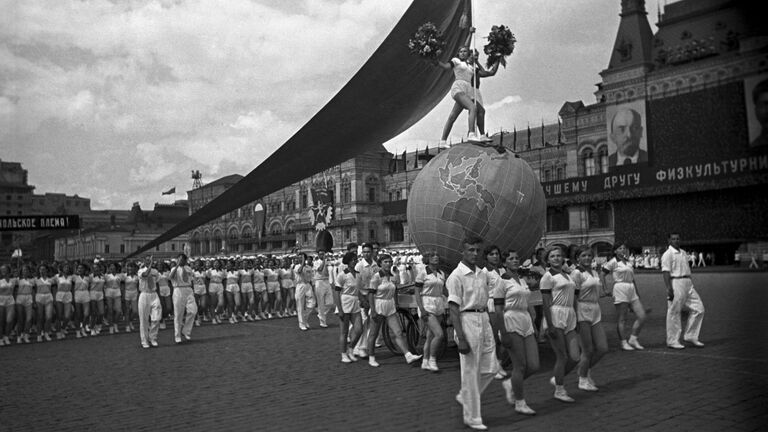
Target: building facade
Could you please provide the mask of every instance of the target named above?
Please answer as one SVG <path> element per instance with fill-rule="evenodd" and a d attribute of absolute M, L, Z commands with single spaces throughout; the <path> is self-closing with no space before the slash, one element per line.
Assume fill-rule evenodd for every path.
<path fill-rule="evenodd" d="M 658 31 L 654 34 L 648 20 L 644 0 L 622 0 L 615 44 L 592 103 L 577 101 L 565 102 L 557 114 L 559 122 L 496 134 L 494 140 L 516 152 L 529 163 L 541 180 L 547 199 L 545 233 L 539 246 L 588 244 L 605 256 L 617 240 L 636 250 L 661 250 L 670 231 L 680 232 L 686 247 L 714 254 L 718 263 L 729 263 L 737 250 L 761 252 L 768 247 L 768 199 L 764 192 L 768 179 L 768 145 L 762 144 L 768 134 L 768 89 L 762 106 L 754 94 L 768 78 L 768 34 L 749 2 L 738 0 L 683 0 L 668 4 L 657 18 Z M 349 242 L 377 241 L 389 248 L 413 248 L 405 215 L 409 187 L 430 155 L 413 153 L 395 156 L 383 149 L 368 153 L 262 198 L 267 217 L 263 228 L 256 227 L 253 203 L 190 232 L 193 255 L 231 254 L 315 249 L 316 232 L 310 220 L 311 188 L 327 187 L 333 190 L 334 218 L 328 229 L 337 250 Z M 231 176 L 189 193 L 191 212 L 222 192 L 238 179 Z"/>

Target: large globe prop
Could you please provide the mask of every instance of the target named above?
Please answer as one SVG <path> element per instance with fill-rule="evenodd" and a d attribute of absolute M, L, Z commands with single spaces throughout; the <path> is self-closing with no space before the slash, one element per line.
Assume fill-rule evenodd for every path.
<path fill-rule="evenodd" d="M 546 204 L 543 188 L 529 165 L 508 150 L 500 154 L 495 148 L 468 144 L 461 144 L 439 153 L 421 171 L 412 185 L 407 207 L 407 217 L 410 234 L 420 251 L 436 250 L 445 266 L 455 266 L 461 259 L 462 239 L 469 234 L 483 238 L 485 245 L 495 244 L 504 250 L 515 249 L 523 260 L 532 254 L 543 232 Z"/>

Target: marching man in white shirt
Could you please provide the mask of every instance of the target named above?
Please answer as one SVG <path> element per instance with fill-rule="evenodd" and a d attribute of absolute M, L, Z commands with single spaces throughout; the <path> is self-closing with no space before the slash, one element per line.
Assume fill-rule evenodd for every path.
<path fill-rule="evenodd" d="M 182 342 L 182 333 L 187 341 L 191 340 L 191 333 L 198 310 L 193 293 L 192 285 L 193 275 L 193 270 L 188 265 L 188 257 L 183 253 L 178 256 L 177 266 L 173 267 L 170 273 L 170 278 L 174 287 L 173 296 L 174 320 L 174 340 L 177 344 Z"/>
<path fill-rule="evenodd" d="M 144 348 L 154 347 L 158 347 L 157 338 L 159 327 L 159 323 L 162 313 L 161 303 L 157 293 L 158 288 L 157 283 L 159 273 L 156 269 L 152 267 L 154 263 L 152 255 L 146 259 L 144 266 L 138 270 L 137 274 L 139 278 L 139 288 L 138 309 L 140 329 L 141 346 Z"/>
<path fill-rule="evenodd" d="M 672 232 L 669 237 L 670 246 L 664 253 L 661 260 L 662 272 L 668 295 L 668 305 L 666 321 L 667 341 L 667 346 L 674 349 L 683 349 L 684 345 L 679 342 L 682 329 L 681 320 L 681 311 L 684 306 L 690 311 L 684 336 L 684 340 L 699 348 L 705 346 L 699 339 L 704 313 L 704 306 L 697 292 L 694 288 L 691 278 L 691 272 L 686 252 L 679 248 L 680 235 Z"/>
<path fill-rule="evenodd" d="M 480 238 L 470 237 L 462 241 L 462 260 L 446 280 L 451 321 L 454 325 L 455 335 L 460 355 L 461 383 L 460 393 L 456 397 L 457 401 L 463 405 L 463 420 L 466 425 L 475 430 L 487 430 L 481 419 L 481 394 L 493 380 L 498 368 L 494 338 L 487 311 L 489 284 L 488 273 L 476 265 L 477 258 L 482 242 Z"/>

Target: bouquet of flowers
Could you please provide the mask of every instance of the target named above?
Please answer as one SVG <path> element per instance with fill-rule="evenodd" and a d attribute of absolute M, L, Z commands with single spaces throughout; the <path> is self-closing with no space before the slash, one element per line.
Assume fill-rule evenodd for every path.
<path fill-rule="evenodd" d="M 484 53 L 488 56 L 487 61 L 487 67 L 490 68 L 498 60 L 502 66 L 506 67 L 506 61 L 505 57 L 512 54 L 516 42 L 516 38 L 509 28 L 503 25 L 499 26 L 493 25 L 487 38 L 489 43 L 484 46 Z"/>
<path fill-rule="evenodd" d="M 435 59 L 440 55 L 445 44 L 443 35 L 433 23 L 428 22 L 421 25 L 411 39 L 409 39 L 408 46 L 410 53 L 430 60 Z"/>

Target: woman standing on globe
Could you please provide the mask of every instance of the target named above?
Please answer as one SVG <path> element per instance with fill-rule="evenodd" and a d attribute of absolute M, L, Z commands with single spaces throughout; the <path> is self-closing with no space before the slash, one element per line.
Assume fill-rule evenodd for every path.
<path fill-rule="evenodd" d="M 415 278 L 415 298 L 418 308 L 420 318 L 426 321 L 425 340 L 423 350 L 423 359 L 421 368 L 435 372 L 439 371 L 437 364 L 437 354 L 444 339 L 444 335 L 441 323 L 447 306 L 445 295 L 446 290 L 445 286 L 446 274 L 439 269 L 440 259 L 436 251 L 432 250 L 424 252 L 423 261 L 427 265 L 418 272 Z"/>
<path fill-rule="evenodd" d="M 453 70 L 455 79 L 451 89 L 451 96 L 455 102 L 453 109 L 445 124 L 441 141 L 446 141 L 453 124 L 463 110 L 468 110 L 468 141 L 492 141 L 484 132 L 484 111 L 482 96 L 479 89 L 479 78 L 493 76 L 497 72 L 499 61 L 495 62 L 490 70 L 486 70 L 480 65 L 475 56 L 471 53 L 470 42 L 475 30 L 473 26 L 470 30 L 466 43 L 459 50 L 456 57 L 447 62 L 433 60 L 436 65 L 446 70 Z M 476 125 L 480 131 L 480 137 L 476 132 Z"/>
<path fill-rule="evenodd" d="M 560 247 L 549 247 L 544 255 L 550 269 L 542 276 L 540 287 L 544 304 L 544 315 L 548 327 L 547 331 L 556 359 L 553 372 L 553 376 L 549 382 L 555 386 L 554 398 L 564 402 L 574 402 L 564 388 L 564 376 L 575 367 L 580 358 L 579 340 L 576 332 L 577 316 L 574 307 L 576 286 L 572 279 L 564 270 L 564 258 Z"/>
<path fill-rule="evenodd" d="M 615 243 L 614 248 L 614 257 L 608 262 L 603 265 L 603 273 L 611 275 L 613 282 L 612 292 L 617 313 L 617 329 L 621 343 L 621 348 L 626 351 L 645 349 L 637 340 L 646 318 L 645 310 L 637 293 L 634 277 L 634 271 L 632 265 L 628 260 L 628 249 L 625 243 Z M 635 314 L 636 319 L 632 326 L 631 333 L 627 335 L 626 323 L 629 306 Z"/>

